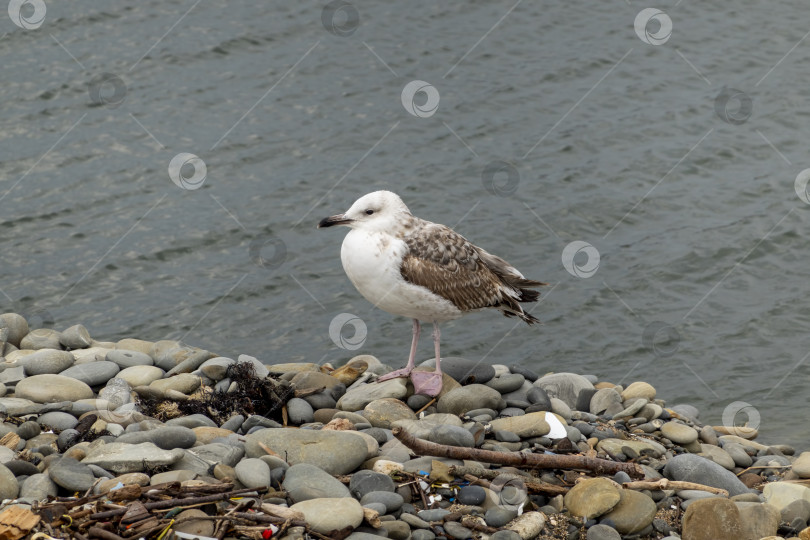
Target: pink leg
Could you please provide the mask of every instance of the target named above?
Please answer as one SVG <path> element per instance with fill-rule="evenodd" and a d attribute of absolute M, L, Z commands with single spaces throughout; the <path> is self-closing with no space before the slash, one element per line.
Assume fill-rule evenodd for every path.
<path fill-rule="evenodd" d="M 413 331 L 412 343 L 408 362 L 405 368 L 386 374 L 378 378 L 378 381 L 384 381 L 399 377 L 406 377 L 410 375 L 415 366 L 415 360 L 417 345 L 419 338 L 421 326 L 417 319 L 413 319 L 413 326 L 412 333 Z"/>
<path fill-rule="evenodd" d="M 438 395 L 442 389 L 442 373 L 440 363 L 440 334 L 438 322 L 434 321 L 433 324 L 434 328 L 433 335 L 436 360 L 436 367 L 434 372 L 426 372 L 416 371 L 411 373 L 410 377 L 413 384 L 415 394 L 422 394 L 434 397 Z"/>

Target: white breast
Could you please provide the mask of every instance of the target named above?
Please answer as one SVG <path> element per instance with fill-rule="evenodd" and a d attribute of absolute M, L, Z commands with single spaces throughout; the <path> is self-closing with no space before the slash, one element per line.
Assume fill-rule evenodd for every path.
<path fill-rule="evenodd" d="M 346 235 L 341 250 L 341 260 L 346 274 L 357 289 L 366 299 L 377 307 L 393 314 L 428 321 L 444 321 L 459 318 L 463 314 L 452 303 L 423 287 L 406 282 L 400 272 L 400 263 L 407 250 L 407 246 L 403 241 L 384 233 L 353 229 Z"/>

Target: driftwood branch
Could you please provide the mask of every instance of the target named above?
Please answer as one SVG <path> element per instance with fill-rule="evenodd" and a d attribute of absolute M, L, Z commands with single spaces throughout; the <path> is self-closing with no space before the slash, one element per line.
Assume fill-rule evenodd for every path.
<path fill-rule="evenodd" d="M 523 484 L 528 492 L 533 493 L 545 493 L 553 496 L 560 495 L 565 495 L 569 490 L 569 488 L 540 481 L 537 482 L 527 481 L 519 475 L 508 475 L 511 477 L 505 480 L 516 479 Z M 462 477 L 474 484 L 480 485 L 494 491 L 500 491 L 501 488 L 493 483 L 470 474 L 466 474 Z"/>
<path fill-rule="evenodd" d="M 699 490 L 728 497 L 729 494 L 727 490 L 710 486 L 690 482 L 669 480 L 664 478 L 654 481 L 637 481 L 622 483 L 622 487 L 626 489 L 633 489 L 664 490 L 668 489 L 675 490 Z"/>
<path fill-rule="evenodd" d="M 144 504 L 143 506 L 146 510 L 174 508 L 180 506 L 186 506 L 219 501 L 231 498 L 237 495 L 254 492 L 265 492 L 268 488 L 264 488 L 248 488 L 217 494 L 198 497 L 191 497 L 180 499 L 171 499 L 158 501 Z M 127 507 L 91 514 L 88 519 L 95 520 L 103 520 L 125 514 L 130 509 Z"/>
<path fill-rule="evenodd" d="M 597 474 L 612 475 L 621 471 L 634 478 L 644 478 L 644 473 L 641 467 L 634 463 L 624 463 L 573 455 L 562 455 L 530 454 L 515 452 L 502 452 L 463 447 L 458 447 L 443 445 L 418 439 L 399 426 L 392 430 L 394 436 L 406 446 L 418 454 L 465 460 L 471 460 L 527 468 L 550 469 L 583 469 L 591 471 Z"/>

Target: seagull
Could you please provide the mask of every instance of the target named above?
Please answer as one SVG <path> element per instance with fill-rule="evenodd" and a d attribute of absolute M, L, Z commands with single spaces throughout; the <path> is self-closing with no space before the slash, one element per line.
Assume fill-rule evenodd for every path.
<path fill-rule="evenodd" d="M 389 191 L 377 191 L 362 196 L 345 213 L 323 218 L 317 228 L 345 225 L 351 229 L 342 243 L 341 260 L 345 272 L 358 291 L 375 306 L 392 314 L 413 319 L 411 350 L 406 367 L 380 377 L 378 381 L 410 376 L 415 393 L 435 397 L 442 391 L 439 323 L 460 318 L 466 314 L 488 308 L 495 308 L 508 317 L 517 316 L 528 324 L 539 323 L 538 319 L 523 310 L 519 302 L 535 302 L 540 292 L 531 289 L 547 284 L 525 278 L 523 274 L 504 260 L 476 246 L 448 227 L 413 216 L 399 196 Z M 421 328 L 420 320 L 432 322 L 435 353 L 435 372 L 414 371 L 416 350 Z"/>

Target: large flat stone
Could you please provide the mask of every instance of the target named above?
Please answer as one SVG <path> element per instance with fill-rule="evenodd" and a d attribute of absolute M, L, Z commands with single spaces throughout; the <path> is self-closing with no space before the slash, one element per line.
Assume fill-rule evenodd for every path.
<path fill-rule="evenodd" d="M 357 469 L 367 457 L 368 447 L 364 439 L 355 435 L 330 430 L 326 431 L 304 430 L 289 428 L 269 428 L 260 430 L 246 436 L 246 456 L 251 457 L 260 457 L 267 454 L 258 444 L 262 443 L 286 459 L 289 464 L 306 463 L 315 465 L 332 475 L 347 474 Z"/>

